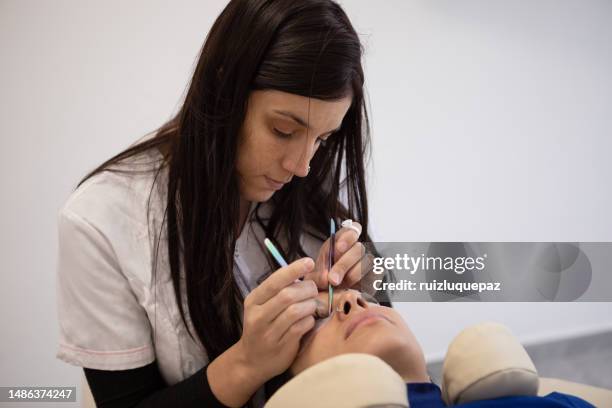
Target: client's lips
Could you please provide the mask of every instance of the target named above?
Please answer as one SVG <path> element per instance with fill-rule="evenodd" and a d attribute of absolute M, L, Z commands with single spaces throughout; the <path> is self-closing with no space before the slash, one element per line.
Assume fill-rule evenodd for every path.
<path fill-rule="evenodd" d="M 386 320 L 391 323 L 392 323 L 390 319 L 385 316 L 384 315 L 374 311 L 364 311 L 358 315 L 353 318 L 350 322 L 346 330 L 345 335 L 346 340 L 358 326 L 367 322 L 374 320 L 382 319 Z"/>

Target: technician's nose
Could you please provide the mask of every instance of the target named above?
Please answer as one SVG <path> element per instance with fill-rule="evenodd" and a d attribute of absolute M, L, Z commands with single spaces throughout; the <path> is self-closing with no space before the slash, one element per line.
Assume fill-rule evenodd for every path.
<path fill-rule="evenodd" d="M 306 177 L 309 172 L 309 165 L 314 153 L 314 144 L 310 144 L 304 145 L 302 141 L 298 141 L 295 146 L 291 154 L 287 155 L 283 161 L 283 167 L 289 172 L 298 177 Z"/>
<path fill-rule="evenodd" d="M 292 174 L 298 177 L 307 177 L 309 170 L 309 161 L 302 158 L 297 158 L 299 159 L 288 160 L 282 165 L 286 170 Z"/>
<path fill-rule="evenodd" d="M 338 314 L 338 318 L 342 320 L 346 319 L 356 312 L 362 311 L 369 308 L 368 302 L 366 302 L 358 291 L 348 290 L 340 295 L 337 303 L 335 312 Z"/>

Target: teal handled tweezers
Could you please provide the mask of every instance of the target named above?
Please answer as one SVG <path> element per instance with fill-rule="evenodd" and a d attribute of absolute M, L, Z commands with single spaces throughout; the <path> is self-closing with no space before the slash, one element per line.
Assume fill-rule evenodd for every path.
<path fill-rule="evenodd" d="M 333 265 L 334 255 L 335 240 L 336 226 L 332 217 L 330 220 L 330 245 L 329 249 L 328 270 L 328 275 Z M 330 316 L 332 312 L 333 300 L 333 287 L 328 277 L 328 316 Z"/>

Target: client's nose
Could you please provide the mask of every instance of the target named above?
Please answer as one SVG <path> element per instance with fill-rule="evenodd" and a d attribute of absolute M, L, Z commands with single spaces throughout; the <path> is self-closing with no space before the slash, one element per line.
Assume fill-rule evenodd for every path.
<path fill-rule="evenodd" d="M 361 310 L 367 309 L 369 307 L 368 303 L 362 298 L 360 293 L 356 291 L 352 290 L 348 290 L 340 296 L 339 301 L 336 307 L 336 311 L 340 319 L 348 318 L 351 314 Z"/>

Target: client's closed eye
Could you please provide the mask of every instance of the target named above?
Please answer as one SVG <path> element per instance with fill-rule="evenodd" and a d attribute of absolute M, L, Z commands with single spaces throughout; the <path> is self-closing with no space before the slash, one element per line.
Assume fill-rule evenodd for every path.
<path fill-rule="evenodd" d="M 320 319 L 328 317 L 328 303 L 324 301 L 321 299 L 317 298 L 315 300 L 317 304 L 314 316 L 315 320 Z"/>

